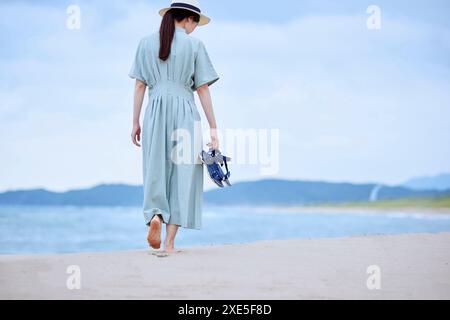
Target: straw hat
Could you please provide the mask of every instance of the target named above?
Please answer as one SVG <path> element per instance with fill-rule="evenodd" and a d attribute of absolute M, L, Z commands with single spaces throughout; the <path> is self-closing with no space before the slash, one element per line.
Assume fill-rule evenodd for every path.
<path fill-rule="evenodd" d="M 211 19 L 203 14 L 201 12 L 200 8 L 199 1 L 195 0 L 186 0 L 182 1 L 176 0 L 172 0 L 171 6 L 170 7 L 166 7 L 160 10 L 159 13 L 162 17 L 169 10 L 173 8 L 177 8 L 184 9 L 194 12 L 200 15 L 200 20 L 198 24 L 199 26 L 204 25 L 210 22 Z"/>

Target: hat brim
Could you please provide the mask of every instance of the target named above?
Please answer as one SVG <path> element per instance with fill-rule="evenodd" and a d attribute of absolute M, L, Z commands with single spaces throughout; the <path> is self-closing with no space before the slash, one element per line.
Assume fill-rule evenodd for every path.
<path fill-rule="evenodd" d="M 159 12 L 160 16 L 162 16 L 163 17 L 166 12 L 171 9 L 176 8 L 188 10 L 200 15 L 200 19 L 198 25 L 199 26 L 205 25 L 209 23 L 211 20 L 210 18 L 203 14 L 197 12 L 188 8 L 182 7 L 168 7 L 161 9 Z"/>

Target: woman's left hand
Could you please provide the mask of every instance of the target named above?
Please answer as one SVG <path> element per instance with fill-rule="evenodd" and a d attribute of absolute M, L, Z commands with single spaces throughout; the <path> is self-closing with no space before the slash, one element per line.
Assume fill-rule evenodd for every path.
<path fill-rule="evenodd" d="M 139 123 L 133 125 L 132 133 L 131 135 L 132 141 L 135 145 L 139 147 L 142 146 L 137 142 L 140 141 L 141 128 L 139 124 Z"/>

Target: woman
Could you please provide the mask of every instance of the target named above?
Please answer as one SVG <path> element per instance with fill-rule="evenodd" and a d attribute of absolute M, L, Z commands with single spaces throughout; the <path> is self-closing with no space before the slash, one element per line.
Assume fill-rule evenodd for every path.
<path fill-rule="evenodd" d="M 147 240 L 152 248 L 159 249 L 161 245 L 161 234 L 162 224 L 166 223 L 166 237 L 164 243 L 164 252 L 181 252 L 174 247 L 175 237 L 179 226 L 192 229 L 201 229 L 203 189 L 203 165 L 197 157 L 203 146 L 201 133 L 200 118 L 194 99 L 193 91 L 197 92 L 210 127 L 211 142 L 207 144 L 210 148 L 218 149 L 219 145 L 209 87 L 219 79 L 210 59 L 203 41 L 189 35 L 198 26 L 208 24 L 211 19 L 202 14 L 197 0 L 177 1 L 172 2 L 171 6 L 160 10 L 159 14 L 163 17 L 159 31 L 143 38 L 139 43 L 129 76 L 137 80 L 135 84 L 132 141 L 139 148 L 141 139 L 140 113 L 145 92 L 148 86 L 149 99 L 144 115 L 142 132 L 143 178 L 144 195 L 143 204 L 143 212 L 148 231 Z M 181 163 L 173 160 L 178 158 L 180 144 L 184 155 L 190 155 L 189 163 Z"/>

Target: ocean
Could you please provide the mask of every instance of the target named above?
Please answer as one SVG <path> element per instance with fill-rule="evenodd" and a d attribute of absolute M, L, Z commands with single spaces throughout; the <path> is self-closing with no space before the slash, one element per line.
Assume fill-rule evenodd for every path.
<path fill-rule="evenodd" d="M 201 230 L 179 228 L 175 245 L 181 247 L 252 242 L 257 240 L 354 236 L 377 234 L 389 234 L 450 231 L 450 215 L 440 214 L 414 214 L 403 212 L 368 211 L 337 213 L 324 211 L 296 212 L 280 209 L 241 207 L 216 207 L 204 205 L 203 226 Z M 0 254 L 57 253 L 110 251 L 149 248 L 146 239 L 147 230 L 140 207 L 128 207 L 24 206 L 0 206 Z M 163 224 L 163 238 L 166 232 Z"/>

